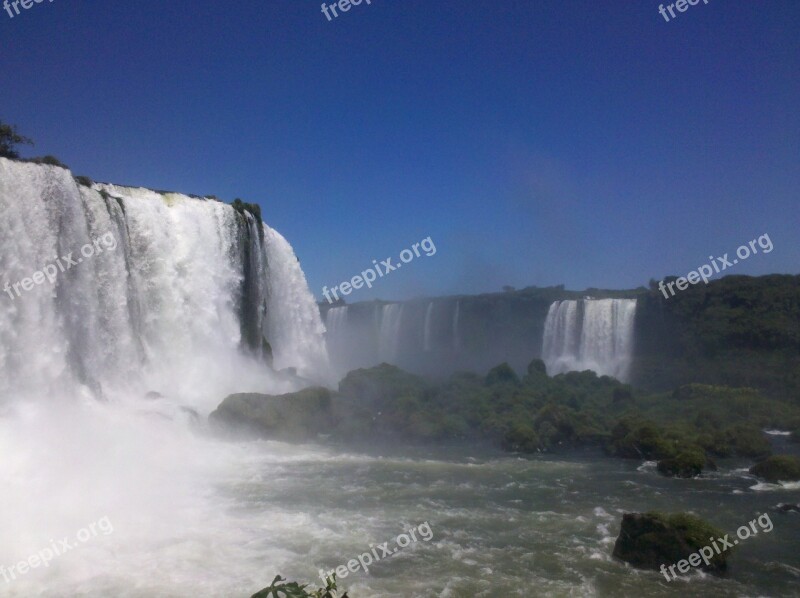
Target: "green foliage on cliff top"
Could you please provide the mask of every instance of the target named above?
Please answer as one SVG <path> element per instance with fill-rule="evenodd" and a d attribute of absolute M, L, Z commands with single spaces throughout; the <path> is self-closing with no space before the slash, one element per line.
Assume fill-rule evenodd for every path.
<path fill-rule="evenodd" d="M 17 150 L 17 146 L 22 145 L 33 145 L 33 140 L 19 134 L 15 126 L 4 123 L 0 120 L 0 157 L 12 159 L 19 159 L 19 155 Z"/>

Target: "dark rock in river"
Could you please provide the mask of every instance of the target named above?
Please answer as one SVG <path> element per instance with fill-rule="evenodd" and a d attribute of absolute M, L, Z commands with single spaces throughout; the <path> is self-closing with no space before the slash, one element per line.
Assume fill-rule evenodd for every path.
<path fill-rule="evenodd" d="M 773 508 L 776 511 L 782 513 L 789 513 L 796 512 L 800 513 L 800 504 L 792 504 L 780 503 Z"/>
<path fill-rule="evenodd" d="M 613 556 L 639 568 L 659 570 L 662 564 L 668 567 L 686 559 L 701 548 L 709 545 L 710 539 L 723 537 L 723 533 L 704 521 L 692 515 L 682 513 L 670 515 L 652 512 L 647 514 L 635 513 L 627 513 L 623 515 L 621 530 L 614 547 Z M 726 570 L 728 552 L 723 552 L 710 559 L 708 566 L 701 560 L 699 568 L 712 573 L 720 573 Z"/>

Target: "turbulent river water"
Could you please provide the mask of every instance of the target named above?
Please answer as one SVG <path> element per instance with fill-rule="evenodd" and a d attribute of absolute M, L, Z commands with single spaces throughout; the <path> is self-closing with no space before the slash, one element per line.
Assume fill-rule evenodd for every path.
<path fill-rule="evenodd" d="M 102 406 L 29 417 L 39 430 L 0 425 L 0 448 L 8 483 L 0 510 L 9 516 L 0 531 L 0 564 L 11 565 L 105 517 L 114 531 L 97 534 L 39 568 L 0 586 L 2 596 L 226 596 L 247 598 L 279 574 L 307 582 L 318 582 L 319 570 L 335 568 L 385 542 L 395 547 L 398 534 L 427 522 L 433 539 L 421 539 L 341 581 L 352 597 L 585 596 L 675 596 L 682 594 L 724 596 L 796 596 L 800 562 L 796 547 L 800 516 L 769 511 L 779 502 L 798 501 L 798 488 L 761 485 L 736 462 L 725 463 L 718 473 L 692 480 L 663 479 L 651 466 L 587 453 L 527 458 L 471 447 L 362 450 L 271 442 L 227 443 L 160 416 L 164 407 L 132 415 Z M 695 573 L 670 584 L 657 572 L 635 571 L 610 557 L 623 511 L 691 510 L 730 533 L 762 512 L 769 512 L 775 528 L 741 543 L 731 561 L 729 574 L 724 579 Z M 38 452 L 14 453 L 27 434 L 35 434 L 42 442 Z"/>

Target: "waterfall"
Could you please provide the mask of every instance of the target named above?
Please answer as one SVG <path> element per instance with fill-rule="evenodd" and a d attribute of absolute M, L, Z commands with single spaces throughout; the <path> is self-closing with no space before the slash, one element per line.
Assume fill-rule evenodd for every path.
<path fill-rule="evenodd" d="M 381 360 L 390 363 L 396 363 L 399 351 L 401 322 L 402 320 L 404 305 L 400 304 L 388 304 L 383 306 L 381 320 L 379 336 L 379 354 Z"/>
<path fill-rule="evenodd" d="M 423 338 L 423 350 L 427 352 L 431 351 L 431 323 L 434 304 L 433 302 L 429 302 L 426 309 L 425 317 L 424 321 Z"/>
<path fill-rule="evenodd" d="M 324 328 L 318 308 L 297 258 L 288 242 L 276 231 L 265 225 L 265 239 L 267 259 L 269 266 L 269 337 L 275 344 L 274 351 L 276 368 L 296 367 L 301 375 L 326 379 L 330 377 L 328 357 L 324 341 Z"/>
<path fill-rule="evenodd" d="M 329 339 L 338 337 L 343 332 L 347 322 L 347 316 L 348 306 L 340 306 L 338 307 L 331 308 L 327 311 L 326 318 L 326 327 Z"/>
<path fill-rule="evenodd" d="M 460 301 L 457 301 L 455 307 L 453 318 L 453 348 L 457 353 L 460 349 L 461 341 L 459 333 L 460 304 Z"/>
<path fill-rule="evenodd" d="M 0 297 L 0 397 L 49 396 L 74 392 L 108 398 L 117 393 L 137 394 L 152 390 L 179 396 L 197 407 L 213 407 L 228 391 L 268 389 L 275 379 L 261 359 L 270 343 L 276 367 L 295 367 L 305 375 L 324 374 L 327 363 L 321 318 L 291 246 L 274 230 L 218 201 L 106 184 L 79 187 L 67 169 L 0 159 L 0 273 L 5 291 Z M 14 284 L 32 278 L 38 284 Z M 51 281 L 36 272 L 53 273 Z"/>
<path fill-rule="evenodd" d="M 636 299 L 584 299 L 580 301 L 571 300 L 554 302 L 549 309 L 545 324 L 542 349 L 542 356 L 551 375 L 571 371 L 593 370 L 599 374 L 613 376 L 623 381 L 627 380 L 633 355 L 634 323 L 636 307 Z"/>
<path fill-rule="evenodd" d="M 348 306 L 340 306 L 328 309 L 325 322 L 326 330 L 326 339 L 328 351 L 332 355 L 340 349 L 344 347 L 347 331 L 347 324 Z"/>

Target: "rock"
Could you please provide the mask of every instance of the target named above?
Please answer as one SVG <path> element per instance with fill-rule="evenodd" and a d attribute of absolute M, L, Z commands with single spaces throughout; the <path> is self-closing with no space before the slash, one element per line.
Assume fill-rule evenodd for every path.
<path fill-rule="evenodd" d="M 319 434 L 328 432 L 333 425 L 332 418 L 332 394 L 330 390 L 320 387 L 312 387 L 297 392 L 281 395 L 237 394 L 227 397 L 209 417 L 209 423 L 220 431 L 241 433 L 259 438 L 301 442 L 315 439 Z"/>
<path fill-rule="evenodd" d="M 800 512 L 800 504 L 792 504 L 780 503 L 774 507 L 775 511 L 782 513 Z"/>
<path fill-rule="evenodd" d="M 776 456 L 771 456 L 750 468 L 750 473 L 771 483 L 788 482 L 800 480 L 800 458 L 786 455 L 778 455 Z"/>
<path fill-rule="evenodd" d="M 659 570 L 662 565 L 669 567 L 688 557 L 700 549 L 710 544 L 710 538 L 720 538 L 724 536 L 722 532 L 704 521 L 692 515 L 683 513 L 669 515 L 654 512 L 644 514 L 638 513 L 624 513 L 620 532 L 614 547 L 613 556 L 638 568 Z M 711 559 L 708 565 L 701 561 L 699 568 L 712 573 L 720 573 L 726 570 L 728 552 L 722 552 Z"/>

